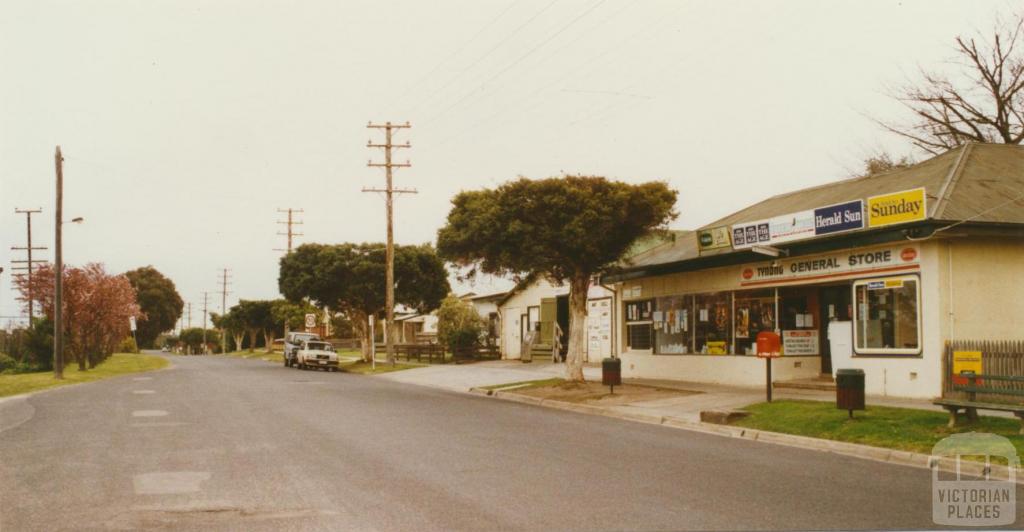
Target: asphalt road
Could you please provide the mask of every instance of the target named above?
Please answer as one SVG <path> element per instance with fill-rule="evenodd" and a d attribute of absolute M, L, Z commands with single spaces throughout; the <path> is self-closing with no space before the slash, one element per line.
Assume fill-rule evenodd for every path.
<path fill-rule="evenodd" d="M 172 357 L 174 369 L 53 390 L 26 399 L 0 402 L 0 531 L 24 530 L 169 528 L 225 530 L 474 530 L 519 529 L 563 530 L 931 528 L 931 479 L 929 471 L 662 427 L 553 410 L 354 375 L 298 371 L 259 361 L 212 357 Z"/>

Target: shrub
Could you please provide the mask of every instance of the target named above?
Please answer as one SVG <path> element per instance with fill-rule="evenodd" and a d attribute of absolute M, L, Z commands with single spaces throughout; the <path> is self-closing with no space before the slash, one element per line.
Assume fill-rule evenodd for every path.
<path fill-rule="evenodd" d="M 450 294 L 442 303 L 437 312 L 438 322 L 438 339 L 441 344 L 447 346 L 449 350 L 453 352 L 478 346 L 486 329 L 486 325 L 483 319 L 471 305 Z"/>
<path fill-rule="evenodd" d="M 12 368 L 17 364 L 16 360 L 4 354 L 0 353 L 0 372 L 5 371 Z"/>
<path fill-rule="evenodd" d="M 139 351 L 136 341 L 133 337 L 127 337 L 123 340 L 122 340 L 118 348 L 118 352 L 125 353 L 138 353 Z"/>

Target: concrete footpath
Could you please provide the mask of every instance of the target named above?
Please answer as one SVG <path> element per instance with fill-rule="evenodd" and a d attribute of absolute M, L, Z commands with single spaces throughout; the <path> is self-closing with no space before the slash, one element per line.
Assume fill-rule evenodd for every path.
<path fill-rule="evenodd" d="M 921 468 L 937 467 L 945 471 L 960 471 L 964 475 L 984 476 L 985 463 L 963 462 L 958 466 L 955 461 L 934 459 L 926 454 L 702 422 L 699 417 L 702 410 L 735 410 L 765 400 L 765 390 L 761 388 L 726 386 L 713 384 L 641 379 L 625 379 L 624 383 L 694 392 L 683 396 L 618 405 L 599 406 L 546 399 L 484 388 L 526 381 L 564 377 L 564 365 L 545 362 L 525 364 L 518 361 L 490 361 L 476 364 L 433 366 L 379 375 L 375 378 L 483 395 L 509 401 L 700 432 L 777 444 Z M 904 399 L 869 395 L 866 399 L 868 405 L 943 411 L 927 400 Z M 774 399 L 795 399 L 834 402 L 836 393 L 830 391 L 778 389 L 773 394 Z M 589 365 L 584 368 L 585 377 L 592 381 L 600 381 L 600 366 Z M 992 465 L 992 474 L 1006 479 L 1006 468 Z M 1017 482 L 1024 484 L 1024 476 L 1018 468 Z"/>

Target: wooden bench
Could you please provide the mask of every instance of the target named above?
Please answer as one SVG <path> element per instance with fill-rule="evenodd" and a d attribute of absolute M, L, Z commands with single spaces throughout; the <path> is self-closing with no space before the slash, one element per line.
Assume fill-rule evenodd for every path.
<path fill-rule="evenodd" d="M 1024 404 L 981 402 L 977 400 L 977 394 L 1007 395 L 1009 396 L 1024 397 L 1024 390 L 1008 387 L 985 386 L 981 382 L 1003 382 L 1012 385 L 1016 383 L 1024 384 L 1024 377 L 1018 376 L 986 375 L 963 372 L 960 376 L 969 380 L 967 385 L 953 385 L 952 390 L 967 393 L 967 399 L 944 398 L 936 400 L 932 403 L 941 406 L 950 413 L 950 420 L 948 426 L 951 428 L 956 426 L 959 412 L 963 409 L 969 421 L 977 420 L 977 409 L 1011 412 L 1023 423 L 1019 433 L 1024 435 Z"/>

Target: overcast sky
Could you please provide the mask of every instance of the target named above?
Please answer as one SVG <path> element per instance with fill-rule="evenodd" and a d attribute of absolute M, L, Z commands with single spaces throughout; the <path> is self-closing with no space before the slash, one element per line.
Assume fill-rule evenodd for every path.
<path fill-rule="evenodd" d="M 65 219 L 84 216 L 85 224 L 65 226 L 65 263 L 103 262 L 113 273 L 151 264 L 174 280 L 184 300 L 193 302 L 193 324 L 198 324 L 204 291 L 211 291 L 211 310 L 219 310 L 219 269 L 232 268 L 230 300 L 277 297 L 279 207 L 304 208 L 301 242 L 384 241 L 384 200 L 360 189 L 384 184 L 382 170 L 365 166 L 382 155 L 365 145 L 382 137 L 365 127 L 368 121 L 412 122 L 396 139 L 414 145 L 397 156 L 413 165 L 396 171 L 396 185 L 420 190 L 397 201 L 396 238 L 399 243 L 433 242 L 457 191 L 495 185 L 520 175 L 537 178 L 568 173 L 597 174 L 629 182 L 664 180 L 679 191 L 677 228 L 697 227 L 770 195 L 847 177 L 865 156 L 881 148 L 899 155 L 912 153 L 908 144 L 881 132 L 866 116 L 902 117 L 884 89 L 913 76 L 918 66 L 935 67 L 952 58 L 955 35 L 990 28 L 995 17 L 1018 6 L 1010 1 L 638 1 L 624 0 L 250 1 L 84 1 L 4 0 L 0 5 L 0 245 L 0 317 L 22 313 L 10 287 L 11 246 L 24 246 L 24 215 L 14 215 L 14 208 L 42 207 L 33 224 L 36 244 L 52 247 L 39 255 L 52 260 L 55 145 L 61 144 L 65 157 Z M 480 293 L 504 285 L 495 281 L 472 288 Z"/>

